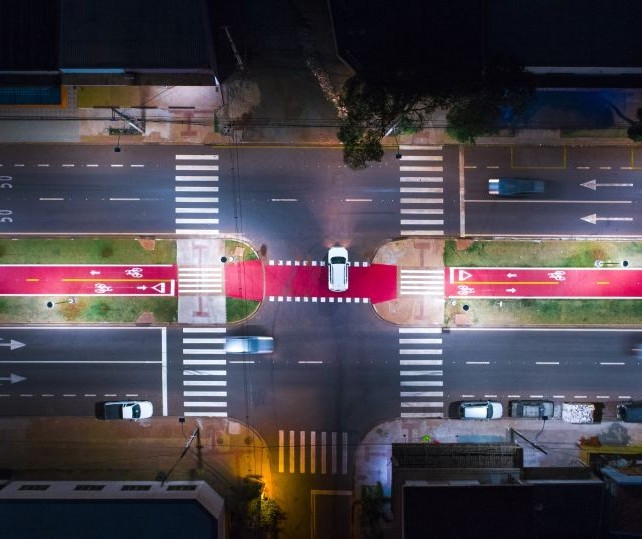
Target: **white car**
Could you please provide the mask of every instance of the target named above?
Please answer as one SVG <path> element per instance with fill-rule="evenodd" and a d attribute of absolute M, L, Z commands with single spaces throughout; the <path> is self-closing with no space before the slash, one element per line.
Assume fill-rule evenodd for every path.
<path fill-rule="evenodd" d="M 96 418 L 104 420 L 113 420 L 122 419 L 135 421 L 141 419 L 147 419 L 152 417 L 153 413 L 153 404 L 149 401 L 108 401 L 106 402 L 98 402 L 95 407 L 96 413 Z"/>
<path fill-rule="evenodd" d="M 342 247 L 331 247 L 328 252 L 328 286 L 330 291 L 337 292 L 345 292 L 348 288 L 348 270 L 349 264 L 348 251 Z"/>

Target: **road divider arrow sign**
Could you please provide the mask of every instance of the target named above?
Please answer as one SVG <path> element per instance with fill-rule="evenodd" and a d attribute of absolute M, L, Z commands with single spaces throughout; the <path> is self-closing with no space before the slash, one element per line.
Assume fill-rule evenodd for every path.
<path fill-rule="evenodd" d="M 631 187 L 634 185 L 631 183 L 598 183 L 597 180 L 592 180 L 581 184 L 581 186 L 588 188 L 592 190 L 596 190 L 598 186 L 599 187 Z"/>
<path fill-rule="evenodd" d="M 15 340 L 11 339 L 8 343 L 4 343 L 0 342 L 0 346 L 9 347 L 12 351 L 15 349 L 20 348 L 25 346 L 25 344 Z"/>
<path fill-rule="evenodd" d="M 580 218 L 583 220 L 592 224 L 596 224 L 597 221 L 633 221 L 633 217 L 599 217 L 595 214 L 593 214 Z"/>
<path fill-rule="evenodd" d="M 12 374 L 11 373 L 9 377 L 0 377 L 0 381 L 8 381 L 12 384 L 26 380 L 26 378 L 18 375 Z"/>

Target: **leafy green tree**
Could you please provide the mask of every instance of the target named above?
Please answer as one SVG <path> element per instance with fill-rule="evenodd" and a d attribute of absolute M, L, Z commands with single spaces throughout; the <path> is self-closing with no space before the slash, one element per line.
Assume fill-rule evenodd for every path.
<path fill-rule="evenodd" d="M 362 488 L 361 505 L 361 509 L 359 513 L 359 520 L 362 537 L 369 539 L 379 539 L 383 537 L 384 533 L 382 526 L 382 522 L 390 522 L 386 509 L 390 502 L 390 498 L 385 496 L 381 482 L 377 482 L 376 485 L 364 485 Z"/>
<path fill-rule="evenodd" d="M 344 161 L 351 169 L 364 169 L 370 161 L 380 161 L 383 155 L 381 140 L 388 132 L 417 131 L 437 108 L 448 109 L 448 132 L 457 140 L 464 142 L 474 142 L 477 137 L 495 132 L 503 109 L 507 107 L 518 113 L 523 111 L 533 95 L 534 89 L 533 77 L 522 68 L 506 60 L 500 60 L 479 76 L 472 72 L 441 65 L 438 74 L 423 66 L 410 68 L 406 67 L 384 76 L 379 73 L 375 76 L 357 75 L 346 81 L 339 103 L 342 114 L 338 138 L 344 145 Z"/>

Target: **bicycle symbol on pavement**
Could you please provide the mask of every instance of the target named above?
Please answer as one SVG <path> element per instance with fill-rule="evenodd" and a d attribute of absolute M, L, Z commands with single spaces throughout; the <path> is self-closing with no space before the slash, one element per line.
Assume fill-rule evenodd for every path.
<path fill-rule="evenodd" d="M 460 285 L 456 288 L 458 288 L 458 295 L 461 295 L 466 296 L 475 293 L 475 289 L 466 285 Z"/>
<path fill-rule="evenodd" d="M 136 278 L 142 278 L 143 276 L 143 269 L 139 267 L 135 267 L 124 271 L 127 275 Z"/>
<path fill-rule="evenodd" d="M 561 270 L 557 270 L 557 271 L 549 273 L 548 272 L 548 277 L 551 279 L 558 281 L 565 281 L 566 279 L 565 274 L 566 272 Z"/>
<path fill-rule="evenodd" d="M 96 283 L 95 286 L 95 293 L 98 294 L 103 294 L 114 291 L 112 287 L 106 284 L 102 283 Z"/>

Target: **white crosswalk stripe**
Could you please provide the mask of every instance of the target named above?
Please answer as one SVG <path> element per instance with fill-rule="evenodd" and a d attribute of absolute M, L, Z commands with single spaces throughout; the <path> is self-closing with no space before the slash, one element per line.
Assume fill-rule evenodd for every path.
<path fill-rule="evenodd" d="M 348 432 L 304 431 L 287 430 L 280 429 L 278 433 L 278 472 L 294 474 L 348 475 Z"/>
<path fill-rule="evenodd" d="M 225 355 L 225 328 L 204 327 L 182 328 L 183 380 L 183 416 L 210 417 L 227 417 L 227 361 L 219 356 Z M 207 358 L 203 356 L 212 356 Z"/>
<path fill-rule="evenodd" d="M 218 213 L 218 208 L 211 206 L 218 203 L 218 197 L 210 195 L 219 191 L 218 182 L 218 175 L 215 175 L 219 168 L 218 164 L 212 164 L 218 162 L 219 156 L 211 154 L 175 154 L 176 161 L 175 192 L 176 214 L 181 216 L 175 218 L 175 234 L 186 235 L 197 235 L 218 236 L 219 232 L 218 228 L 219 220 L 210 215 Z"/>
<path fill-rule="evenodd" d="M 401 236 L 444 236 L 443 203 L 443 165 L 442 146 L 438 145 L 434 146 L 400 145 L 400 199 L 401 207 L 400 214 Z M 431 218 L 417 217 L 431 214 Z"/>
<path fill-rule="evenodd" d="M 180 295 L 190 295 L 223 294 L 223 267 L 189 267 L 179 266 L 178 271 L 178 287 Z"/>
<path fill-rule="evenodd" d="M 432 295 L 443 298 L 445 293 L 444 276 L 444 270 L 436 268 L 400 268 L 400 285 L 399 287 L 400 295 Z"/>
<path fill-rule="evenodd" d="M 432 359 L 442 355 L 442 328 L 411 328 L 399 328 L 400 402 L 401 411 L 399 415 L 403 418 L 440 418 L 444 416 L 443 389 L 443 359 Z"/>

